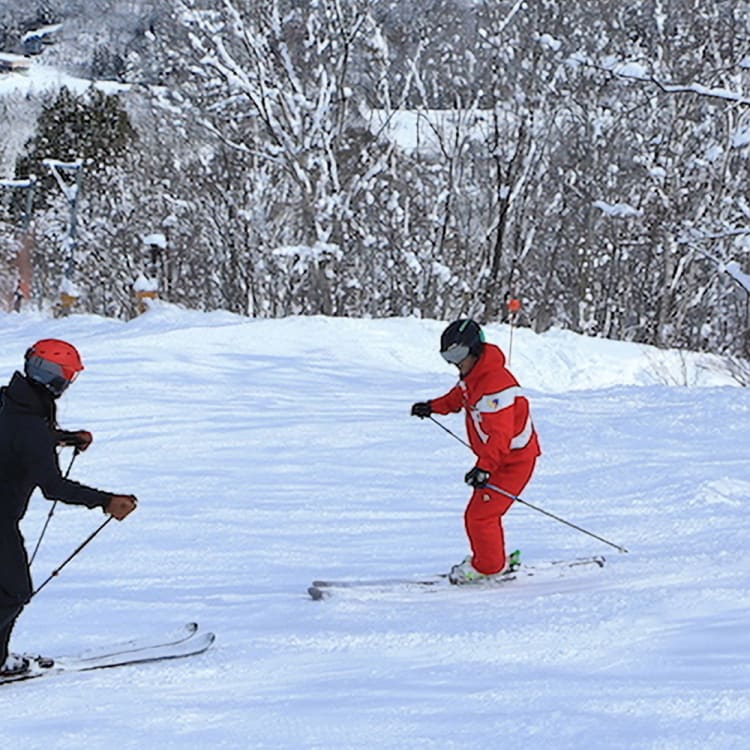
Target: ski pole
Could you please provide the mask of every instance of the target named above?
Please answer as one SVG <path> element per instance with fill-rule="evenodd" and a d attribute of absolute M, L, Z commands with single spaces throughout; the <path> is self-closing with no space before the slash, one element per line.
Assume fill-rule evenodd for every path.
<path fill-rule="evenodd" d="M 53 578 L 57 576 L 60 572 L 75 556 L 79 554 L 86 545 L 90 543 L 97 534 L 112 520 L 113 516 L 109 516 L 106 520 L 75 549 L 51 574 L 46 580 L 29 595 L 28 599 L 16 608 L 4 621 L 0 622 L 0 629 L 4 628 L 7 624 L 13 621 L 21 611 Z"/>
<path fill-rule="evenodd" d="M 556 515 L 530 503 L 522 498 L 500 488 L 495 485 L 489 483 L 484 486 L 490 489 L 500 493 L 526 506 L 596 539 L 624 553 L 628 553 L 627 549 L 591 532 Z"/>
<path fill-rule="evenodd" d="M 570 522 L 524 500 L 520 497 L 506 491 L 492 484 L 487 484 L 486 487 L 498 492 L 526 506 L 558 521 L 611 546 L 621 552 L 628 553 L 627 549 Z M 430 415 L 429 418 L 436 424 L 462 444 L 470 448 L 470 445 L 440 422 Z"/>
<path fill-rule="evenodd" d="M 45 535 L 50 522 L 54 514 L 58 502 L 56 499 L 52 505 L 42 530 L 29 561 L 28 565 L 31 567 Z M 63 478 L 67 480 L 74 462 L 77 456 L 80 452 L 78 448 L 75 448 L 69 464 Z"/>
<path fill-rule="evenodd" d="M 44 582 L 33 591 L 27 602 L 28 603 L 35 596 L 54 578 L 59 575 L 63 568 L 83 550 L 103 529 L 114 518 L 110 515 L 104 522 L 81 543 L 47 578 Z"/>
<path fill-rule="evenodd" d="M 437 420 L 432 416 L 430 414 L 429 419 L 467 448 L 472 449 L 468 442 L 463 439 L 444 425 L 444 424 Z"/>

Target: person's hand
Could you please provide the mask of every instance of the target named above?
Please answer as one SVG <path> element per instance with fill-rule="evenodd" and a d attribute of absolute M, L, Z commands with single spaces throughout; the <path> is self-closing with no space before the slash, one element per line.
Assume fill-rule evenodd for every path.
<path fill-rule="evenodd" d="M 86 450 L 90 446 L 93 441 L 93 436 L 91 432 L 84 430 L 80 430 L 73 433 L 73 438 L 74 440 L 73 445 L 77 451 L 82 452 Z"/>
<path fill-rule="evenodd" d="M 428 400 L 427 402 L 418 402 L 413 404 L 411 408 L 411 415 L 416 416 L 423 419 L 432 415 L 432 409 L 431 404 Z"/>
<path fill-rule="evenodd" d="M 58 445 L 74 447 L 79 452 L 83 452 L 90 446 L 93 441 L 93 435 L 89 431 L 83 430 L 77 431 L 68 431 L 62 432 L 58 440 Z"/>
<path fill-rule="evenodd" d="M 105 512 L 112 516 L 119 521 L 124 520 L 132 511 L 136 509 L 138 501 L 136 497 L 132 495 L 113 495 L 105 508 Z"/>
<path fill-rule="evenodd" d="M 479 466 L 475 466 L 468 472 L 466 474 L 464 479 L 465 483 L 475 488 L 482 488 L 486 486 L 490 477 L 490 472 L 480 468 Z"/>

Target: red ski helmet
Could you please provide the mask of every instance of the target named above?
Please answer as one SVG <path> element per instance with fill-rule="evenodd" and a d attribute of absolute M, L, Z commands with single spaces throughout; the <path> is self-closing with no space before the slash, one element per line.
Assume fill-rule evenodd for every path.
<path fill-rule="evenodd" d="M 60 396 L 84 368 L 81 358 L 75 347 L 64 341 L 56 339 L 44 339 L 37 342 L 28 349 L 25 356 L 25 373 L 28 378 L 42 385 L 56 397 Z"/>

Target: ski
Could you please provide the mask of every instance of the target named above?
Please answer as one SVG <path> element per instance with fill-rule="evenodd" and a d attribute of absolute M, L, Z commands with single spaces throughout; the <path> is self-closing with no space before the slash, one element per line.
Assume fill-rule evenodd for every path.
<path fill-rule="evenodd" d="M 346 580 L 314 580 L 307 590 L 311 598 L 316 601 L 328 598 L 334 589 L 360 589 L 383 590 L 410 588 L 420 589 L 431 588 L 438 586 L 451 586 L 447 574 L 436 574 L 436 575 L 413 578 L 354 579 Z M 556 560 L 527 565 L 523 564 L 516 570 L 505 572 L 479 583 L 468 586 L 458 586 L 454 587 L 469 589 L 501 585 L 520 578 L 553 574 L 557 576 L 563 575 L 566 569 L 586 566 L 603 567 L 606 561 L 604 557 L 599 555 L 565 560 Z"/>
<path fill-rule="evenodd" d="M 167 643 L 141 646 L 92 655 L 76 657 L 61 657 L 57 659 L 32 659 L 30 671 L 17 675 L 0 678 L 0 685 L 13 682 L 25 681 L 67 672 L 83 672 L 173 660 L 203 654 L 213 643 L 216 636 L 212 633 L 199 633 L 193 632 L 189 636 Z M 50 666 L 43 666 L 41 661 L 46 661 Z"/>
<path fill-rule="evenodd" d="M 130 639 L 98 648 L 91 648 L 75 657 L 79 661 L 95 660 L 105 657 L 131 654 L 157 647 L 163 647 L 174 646 L 184 643 L 196 635 L 199 629 L 198 622 L 189 622 L 184 625 L 172 635 L 136 638 Z"/>

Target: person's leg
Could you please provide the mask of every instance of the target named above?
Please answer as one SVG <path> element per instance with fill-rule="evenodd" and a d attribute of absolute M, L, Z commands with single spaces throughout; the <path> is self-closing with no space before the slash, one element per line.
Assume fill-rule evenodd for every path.
<path fill-rule="evenodd" d="M 506 565 L 506 554 L 502 517 L 512 505 L 513 500 L 505 495 L 487 488 L 479 488 L 474 491 L 465 513 L 465 526 L 472 550 L 472 565 L 479 572 L 486 575 L 491 575 L 502 571 Z M 536 459 L 530 461 L 507 465 L 490 478 L 490 483 L 514 495 L 520 495 L 530 479 L 535 467 Z"/>
<path fill-rule="evenodd" d="M 11 633 L 15 622 L 32 592 L 32 586 L 28 566 L 28 560 L 22 537 L 15 522 L 5 525 L 0 523 L 0 667 L 6 661 Z"/>

